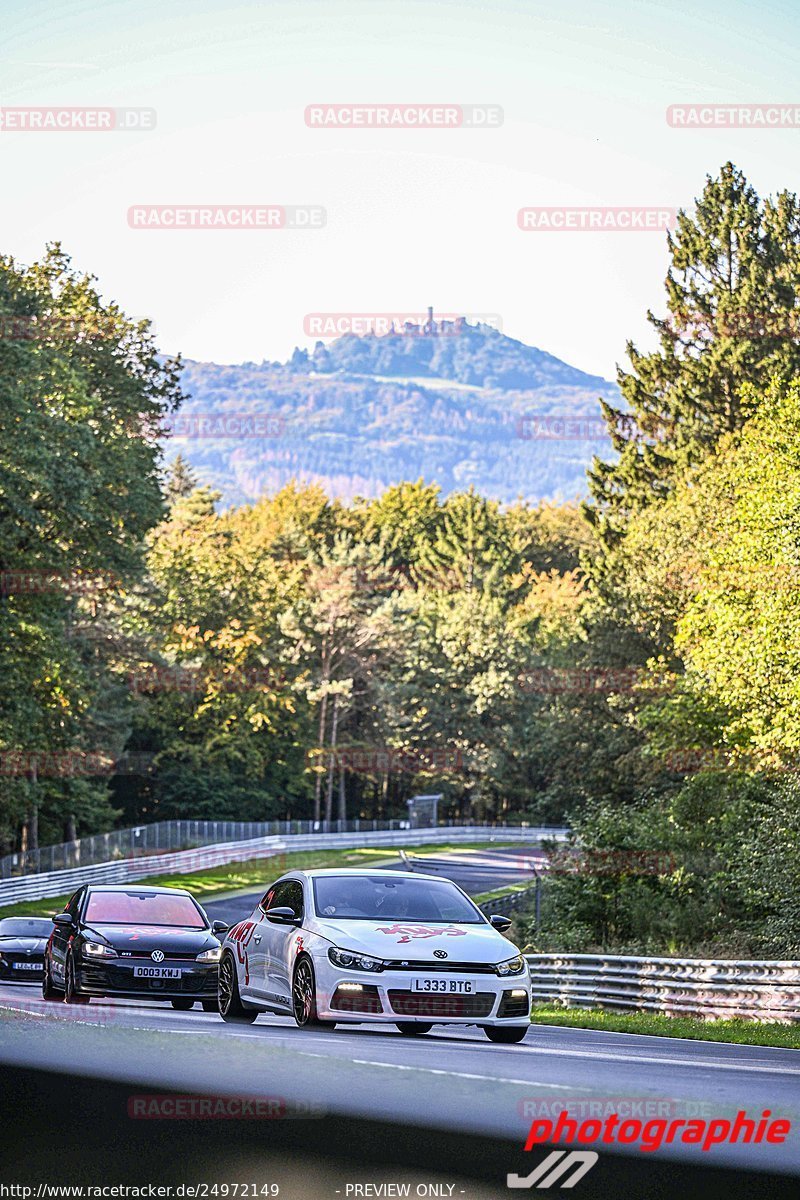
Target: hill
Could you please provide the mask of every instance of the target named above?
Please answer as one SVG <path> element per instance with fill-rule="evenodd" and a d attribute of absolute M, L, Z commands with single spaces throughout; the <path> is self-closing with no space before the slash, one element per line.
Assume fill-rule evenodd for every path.
<path fill-rule="evenodd" d="M 319 341 L 312 353 L 296 349 L 289 362 L 227 365 L 188 361 L 182 381 L 189 397 L 176 422 L 168 454 L 182 451 L 203 481 L 221 490 L 225 503 L 240 503 L 280 487 L 291 478 L 322 484 L 330 494 L 346 500 L 356 495 L 373 496 L 399 480 L 422 478 L 440 483 L 444 493 L 474 485 L 481 493 L 504 501 L 572 498 L 585 492 L 584 471 L 594 452 L 611 452 L 602 428 L 598 398 L 619 399 L 615 384 L 588 374 L 541 350 L 510 338 L 488 325 L 435 322 L 382 336 L 347 334 L 326 346 Z"/>

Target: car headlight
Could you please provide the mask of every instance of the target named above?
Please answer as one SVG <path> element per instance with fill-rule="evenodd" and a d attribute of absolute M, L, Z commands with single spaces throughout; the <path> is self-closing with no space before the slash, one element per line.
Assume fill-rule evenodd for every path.
<path fill-rule="evenodd" d="M 329 960 L 335 965 L 342 968 L 375 972 L 383 971 L 384 965 L 382 960 L 363 954 L 331 947 L 328 951 Z"/>
<path fill-rule="evenodd" d="M 198 954 L 196 962 L 206 963 L 219 962 L 221 956 L 222 950 L 221 946 L 217 946 Z"/>
<path fill-rule="evenodd" d="M 523 973 L 526 965 L 524 957 L 521 954 L 511 959 L 503 961 L 495 966 L 496 973 L 501 976 L 518 975 Z"/>
<path fill-rule="evenodd" d="M 88 941 L 83 944 L 83 952 L 84 956 L 92 958 L 103 958 L 118 957 L 117 953 L 111 946 L 96 942 Z"/>

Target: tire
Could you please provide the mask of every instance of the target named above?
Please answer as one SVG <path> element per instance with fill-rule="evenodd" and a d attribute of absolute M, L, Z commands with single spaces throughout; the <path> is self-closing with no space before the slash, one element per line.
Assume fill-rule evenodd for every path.
<path fill-rule="evenodd" d="M 484 1032 L 488 1039 L 494 1043 L 505 1044 L 514 1044 L 523 1041 L 528 1031 L 529 1026 L 520 1027 L 484 1026 Z"/>
<path fill-rule="evenodd" d="M 79 994 L 76 989 L 75 979 L 74 960 L 72 954 L 69 954 L 66 961 L 65 976 L 65 984 L 64 999 L 67 1004 L 88 1005 L 91 997 Z"/>
<path fill-rule="evenodd" d="M 220 964 L 218 990 L 218 1006 L 220 1014 L 225 1021 L 236 1023 L 253 1023 L 258 1015 L 258 1010 L 245 1007 L 241 1000 L 239 991 L 237 970 L 233 957 L 229 954 L 225 954 L 222 959 Z"/>
<path fill-rule="evenodd" d="M 317 1014 L 315 973 L 310 958 L 303 956 L 298 961 L 295 967 L 292 986 L 292 1006 L 297 1025 L 301 1028 L 319 1027 L 332 1028 L 336 1022 L 320 1019 Z"/>
<path fill-rule="evenodd" d="M 395 1024 L 400 1033 L 406 1036 L 417 1036 L 427 1034 L 433 1027 L 431 1023 L 415 1022 L 400 1022 Z"/>
<path fill-rule="evenodd" d="M 171 1000 L 171 1004 L 174 1009 L 180 1011 L 190 1011 L 194 1005 L 194 1000 L 180 998 Z"/>
<path fill-rule="evenodd" d="M 42 984 L 42 993 L 44 1001 L 55 1001 L 64 999 L 64 994 L 56 989 L 52 982 L 50 971 L 49 961 L 45 959 L 44 974 Z"/>
<path fill-rule="evenodd" d="M 219 1003 L 217 998 L 208 998 L 201 1001 L 203 1011 L 207 1013 L 219 1013 Z"/>

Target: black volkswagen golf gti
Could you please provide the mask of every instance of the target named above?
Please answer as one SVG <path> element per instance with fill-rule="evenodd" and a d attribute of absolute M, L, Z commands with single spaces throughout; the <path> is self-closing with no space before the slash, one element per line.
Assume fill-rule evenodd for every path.
<path fill-rule="evenodd" d="M 92 996 L 170 1001 L 175 1009 L 188 1010 L 199 1000 L 205 1011 L 217 1011 L 217 985 L 220 944 L 217 934 L 224 933 L 228 926 L 219 920 L 212 923 L 187 890 L 155 887 L 85 885 L 72 896 L 64 911 L 54 916 L 52 933 L 45 954 L 42 989 L 45 1000 L 65 999 L 68 1004 L 87 1004 Z"/>

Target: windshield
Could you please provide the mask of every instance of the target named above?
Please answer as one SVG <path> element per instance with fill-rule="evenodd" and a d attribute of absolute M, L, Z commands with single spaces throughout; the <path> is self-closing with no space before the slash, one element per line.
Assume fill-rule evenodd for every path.
<path fill-rule="evenodd" d="M 400 920 L 481 924 L 485 922 L 482 914 L 450 881 L 411 879 L 381 873 L 371 876 L 321 876 L 313 879 L 316 912 L 318 916 L 352 920 Z"/>
<path fill-rule="evenodd" d="M 193 900 L 188 895 L 143 892 L 137 891 L 94 892 L 90 894 L 85 916 L 86 923 L 121 924 L 179 927 L 197 929 L 206 928 L 206 922 L 203 915 Z"/>
<path fill-rule="evenodd" d="M 52 922 L 46 919 L 36 918 L 6 918 L 0 921 L 0 937 L 18 937 L 49 938 L 52 927 Z"/>

